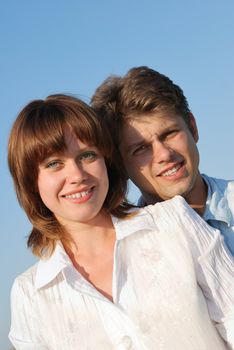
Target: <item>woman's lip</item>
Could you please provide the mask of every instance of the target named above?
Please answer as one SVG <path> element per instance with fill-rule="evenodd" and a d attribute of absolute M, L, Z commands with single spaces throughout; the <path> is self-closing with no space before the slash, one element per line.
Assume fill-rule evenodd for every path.
<path fill-rule="evenodd" d="M 65 198 L 72 198 L 72 196 L 78 196 L 78 197 L 83 195 L 84 194 L 88 192 L 91 192 L 94 188 L 94 186 L 88 188 L 86 188 L 88 187 L 74 191 L 72 191 L 62 195 L 61 196 Z"/>
<path fill-rule="evenodd" d="M 70 203 L 81 204 L 87 202 L 93 195 L 95 187 L 93 187 L 89 189 L 90 190 L 80 192 L 80 191 L 75 193 L 71 195 L 63 196 L 63 198 L 67 201 L 72 202 Z"/>

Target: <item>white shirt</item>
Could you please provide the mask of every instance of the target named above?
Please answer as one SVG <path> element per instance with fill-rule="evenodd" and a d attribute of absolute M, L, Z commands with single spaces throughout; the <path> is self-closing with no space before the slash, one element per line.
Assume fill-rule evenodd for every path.
<path fill-rule="evenodd" d="M 12 323 L 9 337 L 17 350 L 103 350 L 107 349 L 126 350 L 223 350 L 228 348 L 216 330 L 216 326 L 224 338 L 230 342 L 230 348 L 234 348 L 234 262 L 231 256 L 226 250 L 219 232 L 208 226 L 186 203 L 181 197 L 178 196 L 171 200 L 141 209 L 137 215 L 127 220 L 112 218 L 116 232 L 116 240 L 114 252 L 113 287 L 113 303 L 96 290 L 74 267 L 61 244 L 57 244 L 54 254 L 47 260 L 41 260 L 15 280 L 12 290 Z M 210 318 L 207 308 L 208 304 Z"/>

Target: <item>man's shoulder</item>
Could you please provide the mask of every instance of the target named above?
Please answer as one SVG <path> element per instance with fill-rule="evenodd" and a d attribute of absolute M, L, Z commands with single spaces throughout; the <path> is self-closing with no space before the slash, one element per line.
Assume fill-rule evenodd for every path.
<path fill-rule="evenodd" d="M 204 179 L 207 184 L 209 189 L 213 192 L 219 190 L 220 192 L 224 192 L 234 190 L 234 180 L 229 180 L 213 177 L 209 176 L 205 174 L 202 174 L 203 179 Z"/>
<path fill-rule="evenodd" d="M 234 180 L 230 180 L 220 179 L 202 174 L 202 176 L 207 185 L 208 189 L 208 193 L 206 203 L 206 209 L 203 217 L 206 221 L 209 220 L 218 220 L 223 221 L 229 224 L 229 225 L 233 225 L 234 215 Z"/>

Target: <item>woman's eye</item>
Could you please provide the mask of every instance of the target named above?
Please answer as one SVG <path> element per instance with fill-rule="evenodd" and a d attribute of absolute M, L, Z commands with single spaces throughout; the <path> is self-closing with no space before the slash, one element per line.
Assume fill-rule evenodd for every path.
<path fill-rule="evenodd" d="M 61 164 L 62 163 L 56 160 L 52 161 L 51 161 L 46 165 L 46 169 L 47 168 L 55 169 L 58 168 Z"/>
<path fill-rule="evenodd" d="M 96 159 L 97 158 L 97 154 L 94 152 L 88 151 L 90 152 L 85 152 L 81 154 L 79 158 L 81 162 L 82 161 L 92 161 Z"/>

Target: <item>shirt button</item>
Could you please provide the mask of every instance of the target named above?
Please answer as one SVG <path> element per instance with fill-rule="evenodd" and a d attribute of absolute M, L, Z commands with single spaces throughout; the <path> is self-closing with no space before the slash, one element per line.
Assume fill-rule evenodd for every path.
<path fill-rule="evenodd" d="M 130 337 L 128 336 L 124 336 L 121 340 L 118 347 L 118 350 L 130 350 L 132 347 L 132 341 Z"/>

